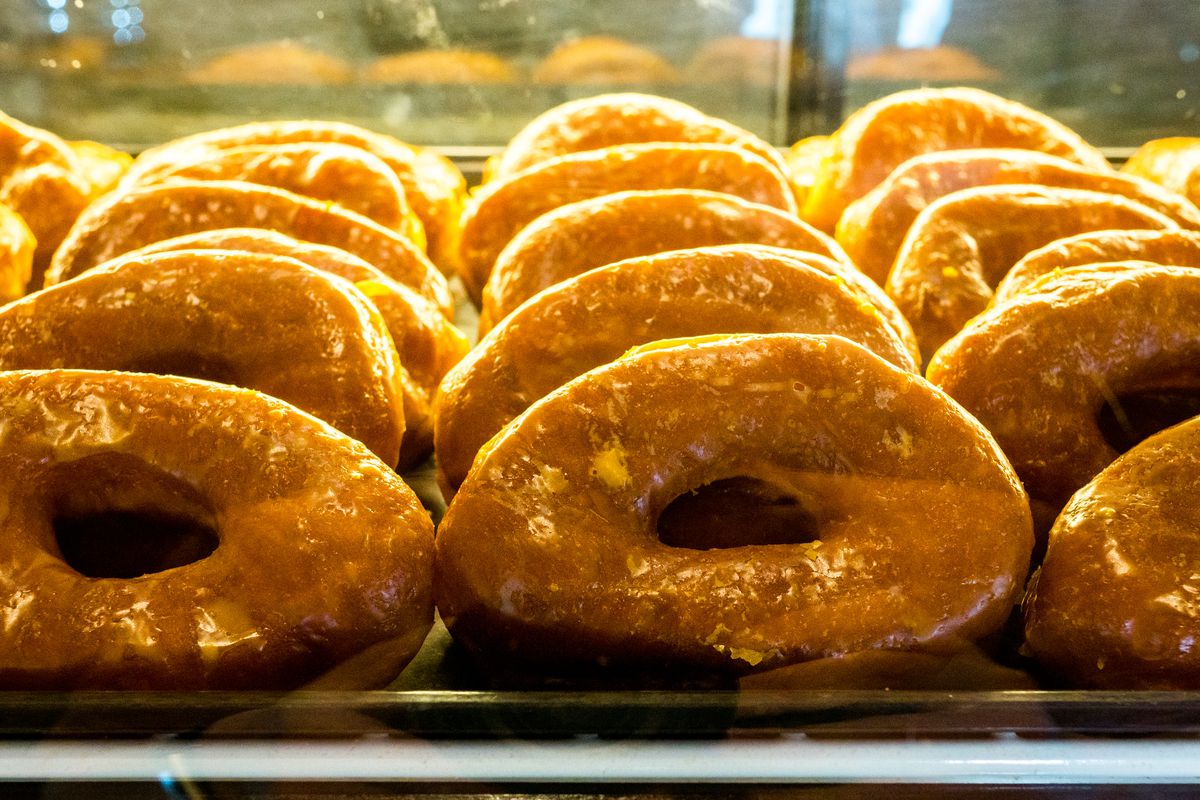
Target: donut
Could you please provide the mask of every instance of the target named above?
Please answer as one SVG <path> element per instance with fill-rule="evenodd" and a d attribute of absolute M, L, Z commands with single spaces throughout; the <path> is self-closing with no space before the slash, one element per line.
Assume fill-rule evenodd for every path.
<path fill-rule="evenodd" d="M 449 317 L 454 303 L 446 280 L 410 240 L 361 216 L 332 205 L 278 189 L 235 181 L 196 181 L 179 179 L 166 183 L 110 193 L 93 204 L 80 216 L 57 252 L 46 276 L 47 285 L 64 281 L 121 254 L 161 240 L 200 231 L 241 226 L 268 228 L 306 241 L 338 247 L 357 255 L 396 281 L 410 287 L 434 301 Z"/>
<path fill-rule="evenodd" d="M 1193 644 L 1200 635 L 1195 575 L 1200 571 L 1200 552 L 1196 540 L 1197 521 L 1194 500 L 1200 468 L 1200 420 L 1192 419 L 1154 435 L 1121 456 L 1076 493 L 1053 527 L 1044 561 L 1033 579 L 1024 606 L 1026 647 L 1048 672 L 1068 685 L 1105 689 L 1200 689 L 1200 655 Z"/>
<path fill-rule="evenodd" d="M 707 42 L 692 56 L 684 71 L 685 82 L 704 87 L 721 86 L 757 89 L 761 90 L 774 88 L 778 79 L 780 63 L 787 55 L 781 52 L 779 42 L 773 39 L 765 39 L 742 36 L 722 36 Z"/>
<path fill-rule="evenodd" d="M 493 330 L 445 378 L 437 399 L 435 443 L 440 482 L 447 495 L 463 481 L 477 452 L 499 430 L 537 400 L 585 371 L 614 360 L 631 347 L 655 340 L 718 333 L 759 332 L 835 333 L 860 343 L 902 369 L 916 370 L 911 334 L 905 322 L 881 293 L 848 267 L 818 255 L 765 247 L 737 245 L 663 253 L 619 262 L 564 281 L 533 297 Z"/>
<path fill-rule="evenodd" d="M 785 179 L 769 163 L 746 150 L 719 144 L 650 143 L 622 145 L 570 154 L 541 163 L 509 178 L 487 182 L 470 200 L 463 217 L 460 246 L 460 276 L 469 295 L 479 305 L 482 290 L 501 251 L 522 228 L 542 214 L 561 206 L 619 191 L 684 188 L 723 192 L 794 214 L 795 204 Z"/>
<path fill-rule="evenodd" d="M 600 149 L 614 145 L 651 142 L 710 143 L 732 145 L 754 153 L 783 171 L 783 164 L 776 149 L 755 135 L 724 120 L 704 114 L 693 107 L 674 99 L 645 94 L 628 92 L 603 94 L 566 102 L 537 116 L 515 135 L 490 167 L 485 177 L 489 179 L 504 179 L 543 162 L 572 153 Z"/>
<path fill-rule="evenodd" d="M 980 62 L 974 54 L 956 47 L 944 45 L 929 47 L 909 47 L 889 46 L 851 57 L 846 66 L 846 78 L 855 81 L 887 81 L 956 83 L 994 81 L 1001 77 L 1000 73 Z"/>
<path fill-rule="evenodd" d="M 542 289 L 598 266 L 634 257 L 672 250 L 739 243 L 762 244 L 812 252 L 849 263 L 840 247 L 829 237 L 779 209 L 746 201 L 729 194 L 689 189 L 618 192 L 570 204 L 545 213 L 523 228 L 500 253 L 483 292 L 479 328 L 481 335 Z"/>
<path fill-rule="evenodd" d="M 317 416 L 362 443 L 389 465 L 395 465 L 405 427 L 396 353 L 379 314 L 348 282 L 280 256 L 231 252 L 183 251 L 119 259 L 71 280 L 27 296 L 0 309 L 0 370 L 78 368 L 182 375 L 233 384 L 271 394 Z"/>
<path fill-rule="evenodd" d="M 243 45 L 213 58 L 187 74 L 188 83 L 205 85 L 274 85 L 287 86 L 345 84 L 352 78 L 353 71 L 346 62 L 330 54 L 287 40 L 279 40 Z"/>
<path fill-rule="evenodd" d="M 595 35 L 582 37 L 561 44 L 535 66 L 531 76 L 535 84 L 554 86 L 563 85 L 583 85 L 604 86 L 650 84 L 668 84 L 676 82 L 680 79 L 675 68 L 661 56 L 651 50 L 616 37 Z"/>
<path fill-rule="evenodd" d="M 241 181 L 275 187 L 318 200 L 332 202 L 373 220 L 384 227 L 400 232 L 422 249 L 426 245 L 419 219 L 409 211 L 403 187 L 390 167 L 376 156 L 360 148 L 331 142 L 303 142 L 236 147 L 212 152 L 198 151 L 192 154 L 197 160 L 184 160 L 155 174 L 155 183 L 176 178 L 198 180 Z"/>
<path fill-rule="evenodd" d="M 587 373 L 536 403 L 487 445 L 449 507 L 436 541 L 435 595 L 440 613 L 453 637 L 486 664 L 599 665 L 744 672 L 875 648 L 905 650 L 949 648 L 996 630 L 1009 615 L 1028 568 L 1032 539 L 1028 502 L 996 442 L 968 414 L 917 376 L 838 336 L 771 334 L 653 346 Z M 743 520 L 723 546 L 701 550 L 682 540 L 667 545 L 655 534 L 660 517 L 676 497 L 717 481 L 742 477 L 772 485 L 807 512 L 811 525 L 792 530 L 784 542 L 758 543 L 755 517 Z"/>
<path fill-rule="evenodd" d="M 1139 147 L 1121 168 L 1122 172 L 1151 180 L 1189 199 L 1194 203 L 1200 204 L 1200 137 L 1169 137 L 1149 141 Z"/>
<path fill-rule="evenodd" d="M 449 260 L 456 257 L 453 234 L 466 194 L 466 182 L 461 172 L 448 158 L 425 148 L 415 147 L 388 136 L 345 123 L 326 121 L 294 120 L 290 121 L 257 122 L 195 134 L 143 151 L 131 166 L 120 187 L 125 188 L 147 183 L 179 161 L 200 159 L 196 151 L 209 152 L 248 146 L 316 142 L 333 142 L 360 148 L 378 157 L 391 167 L 404 189 L 406 198 L 415 214 L 420 218 L 428 243 L 428 251 L 436 263 L 448 270 L 455 265 Z"/>
<path fill-rule="evenodd" d="M 5 535 L 0 543 L 0 687 L 7 689 L 289 689 L 339 666 L 362 663 L 359 689 L 388 682 L 416 652 L 432 622 L 432 523 L 409 488 L 365 447 L 286 403 L 256 392 L 183 378 L 106 372 L 55 370 L 0 373 L 0 412 L 5 432 L 0 448 L 7 511 Z M 206 546 L 171 559 L 165 550 L 189 533 Z M 99 555 L 85 551 L 101 532 L 110 537 Z M 128 544 L 128 551 L 112 552 L 113 540 Z"/>
<path fill-rule="evenodd" d="M 393 281 L 365 262 L 343 250 L 296 240 L 271 231 L 247 228 L 206 231 L 162 241 L 132 252 L 128 256 L 148 256 L 156 253 L 183 250 L 231 250 L 290 257 L 316 269 L 333 274 L 352 282 L 380 312 L 400 358 L 400 375 L 404 390 L 403 404 L 406 427 L 398 464 L 400 468 L 408 467 L 429 453 L 433 444 L 433 399 L 442 377 L 468 352 L 469 344 L 466 338 L 428 299 Z"/>
<path fill-rule="evenodd" d="M 1113 173 L 1092 171 L 1068 161 L 1036 151 L 1007 149 L 978 149 L 940 152 L 915 157 L 897 167 L 886 180 L 847 207 L 837 225 L 835 237 L 861 270 L 878 282 L 885 282 L 908 230 L 920 212 L 936 199 L 959 190 L 976 186 L 1010 184 L 1032 184 L 1103 192 L 1127 197 L 1167 216 L 1183 227 L 1200 229 L 1200 210 L 1185 199 L 1143 179 Z"/>
<path fill-rule="evenodd" d="M 79 174 L 83 176 L 91 186 L 92 196 L 98 196 L 116 187 L 133 161 L 132 157 L 127 153 L 94 141 L 66 141 L 67 145 L 75 156 L 77 160 Z"/>
<path fill-rule="evenodd" d="M 785 172 L 797 201 L 799 208 L 803 208 L 815 182 L 823 160 L 832 150 L 833 142 L 829 136 L 817 135 L 799 140 L 784 152 Z"/>
<path fill-rule="evenodd" d="M 1016 184 L 965 189 L 936 200 L 917 216 L 903 243 L 885 287 L 915 331 L 926 359 L 989 304 L 993 288 L 1020 258 L 1032 250 L 1056 240 L 1082 232 L 1107 229 L 1177 229 L 1177 225 L 1167 217 L 1135 201 L 1117 195 L 1083 190 Z"/>
<path fill-rule="evenodd" d="M 1020 148 L 1041 151 L 1067 159 L 1099 172 L 1111 169 L 1106 158 L 1065 126 L 1026 106 L 977 89 L 953 88 L 945 89 L 920 89 L 898 92 L 871 103 L 852 113 L 832 136 L 832 144 L 801 212 L 804 219 L 824 230 L 832 231 L 846 206 L 878 185 L 898 166 L 913 156 L 936 151 L 986 147 Z"/>
<path fill-rule="evenodd" d="M 1077 235 L 1054 241 L 1025 255 L 1005 276 L 996 287 L 992 300 L 992 304 L 1007 302 L 1044 275 L 1060 270 L 1104 262 L 1139 261 L 1168 265 L 1200 268 L 1200 231 L 1182 230 L 1101 230 Z"/>
<path fill-rule="evenodd" d="M 53 254 L 76 218 L 91 200 L 95 192 L 85 176 L 80 162 L 66 142 L 46 131 L 27 125 L 0 112 L 0 203 L 8 206 L 22 217 L 36 241 L 32 275 L 27 277 L 31 288 L 40 288 L 42 276 Z M 26 289 L 23 285 L 19 291 L 6 290 L 0 301 L 8 301 L 23 294 Z"/>
<path fill-rule="evenodd" d="M 12 299 L 22 296 L 32 274 L 36 240 L 23 218 L 9 207 L 0 203 L 0 299 Z"/>
<path fill-rule="evenodd" d="M 1195 359 L 1200 343 L 1200 318 L 1194 313 L 1200 300 L 1200 270 L 1129 262 L 1124 269 L 1078 267 L 1043 279 L 1019 295 L 979 316 L 933 356 L 926 376 L 976 417 L 995 437 L 1017 471 L 1031 497 L 1056 510 L 1119 455 L 1100 426 L 1100 415 L 1107 405 L 1119 411 L 1125 398 L 1148 392 L 1200 386 L 1200 366 Z"/>
<path fill-rule="evenodd" d="M 384 56 L 370 63 L 361 73 L 363 80 L 372 83 L 422 85 L 483 85 L 516 83 L 519 79 L 519 73 L 508 61 L 492 53 L 456 48 L 444 49 L 427 49 Z"/>

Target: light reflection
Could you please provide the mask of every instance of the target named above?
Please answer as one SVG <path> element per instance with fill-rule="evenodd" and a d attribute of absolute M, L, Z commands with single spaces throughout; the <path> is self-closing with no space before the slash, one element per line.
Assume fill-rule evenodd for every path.
<path fill-rule="evenodd" d="M 48 25 L 51 31 L 56 34 L 63 34 L 68 30 L 69 24 L 69 19 L 67 13 L 61 10 L 56 10 L 49 15 L 48 20 Z"/>

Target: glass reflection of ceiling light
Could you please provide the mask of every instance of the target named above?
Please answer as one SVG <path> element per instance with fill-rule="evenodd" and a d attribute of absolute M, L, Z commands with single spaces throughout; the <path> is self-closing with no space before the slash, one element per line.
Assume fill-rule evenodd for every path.
<path fill-rule="evenodd" d="M 46 4 L 50 9 L 55 10 L 64 8 L 67 0 L 46 0 Z"/>
<path fill-rule="evenodd" d="M 953 0 L 904 0 L 901 12 L 897 37 L 897 45 L 902 48 L 929 48 L 939 45 L 952 13 Z"/>
<path fill-rule="evenodd" d="M 49 15 L 48 20 L 48 24 L 51 31 L 56 34 L 61 34 L 66 32 L 69 26 L 69 19 L 67 13 L 61 10 L 56 10 Z"/>

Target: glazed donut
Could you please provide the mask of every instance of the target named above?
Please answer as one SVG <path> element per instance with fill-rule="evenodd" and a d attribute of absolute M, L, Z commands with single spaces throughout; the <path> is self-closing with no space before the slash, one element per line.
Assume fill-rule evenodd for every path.
<path fill-rule="evenodd" d="M 648 84 L 670 84 L 678 81 L 678 74 L 674 67 L 661 56 L 651 50 L 616 37 L 596 35 L 578 38 L 561 44 L 535 66 L 531 76 L 534 83 L 545 85 L 581 85 L 604 86 Z"/>
<path fill-rule="evenodd" d="M 799 208 L 803 208 L 820 171 L 823 159 L 832 153 L 833 142 L 830 136 L 819 135 L 807 137 L 796 142 L 784 153 L 785 172 L 797 201 Z"/>
<path fill-rule="evenodd" d="M 447 497 L 463 481 L 477 452 L 498 431 L 535 401 L 582 373 L 615 359 L 631 347 L 655 340 L 717 333 L 762 332 L 833 333 L 858 342 L 902 369 L 916 371 L 914 342 L 907 324 L 882 293 L 853 269 L 818 255 L 765 247 L 736 245 L 663 253 L 616 263 L 564 281 L 530 299 L 495 329 L 445 377 L 437 399 L 435 443 L 440 482 Z"/>
<path fill-rule="evenodd" d="M 156 241 L 200 231 L 241 226 L 268 228 L 306 241 L 338 247 L 357 255 L 396 281 L 410 287 L 434 301 L 447 316 L 451 315 L 454 301 L 445 278 L 408 239 L 361 216 L 332 205 L 278 189 L 235 181 L 195 181 L 179 179 L 168 183 L 114 192 L 95 202 L 80 216 L 57 252 L 46 276 L 47 285 L 67 280 L 103 262 Z"/>
<path fill-rule="evenodd" d="M 917 216 L 903 243 L 885 288 L 915 330 L 924 358 L 928 358 L 992 300 L 992 289 L 1023 255 L 1050 242 L 1081 232 L 1106 229 L 1177 229 L 1177 225 L 1167 217 L 1135 201 L 1117 195 L 1081 190 L 1015 184 L 972 188 L 953 193 L 934 202 Z"/>
<path fill-rule="evenodd" d="M 347 282 L 287 258 L 259 254 L 206 251 L 183 251 L 116 260 L 77 278 L 30 295 L 0 309 L 0 369 L 78 368 L 185 375 L 237 385 L 271 394 L 317 416 L 365 445 L 389 465 L 395 465 L 405 427 L 398 361 L 384 323 L 373 307 Z"/>
<path fill-rule="evenodd" d="M 442 521 L 436 544 L 435 594 L 441 615 L 454 638 L 487 663 L 594 664 L 748 671 L 874 648 L 935 649 L 988 634 L 1007 619 L 1028 568 L 1032 542 L 1029 508 L 1019 482 L 993 440 L 969 415 L 917 376 L 838 336 L 773 334 L 651 347 L 581 376 L 532 406 L 482 452 Z M 663 543 L 655 533 L 660 514 L 680 495 L 714 482 L 744 476 L 772 484 L 808 511 L 813 524 L 782 543 L 758 544 L 755 518 L 744 520 L 727 545 L 707 550 Z"/>
<path fill-rule="evenodd" d="M 361 73 L 363 80 L 373 83 L 419 85 L 483 85 L 516 83 L 520 78 L 519 72 L 506 60 L 492 53 L 458 48 L 438 49 L 433 48 L 381 57 L 367 66 Z"/>
<path fill-rule="evenodd" d="M 1200 345 L 1200 320 L 1194 312 L 1200 302 L 1200 270 L 1129 262 L 1124 269 L 1079 267 L 1052 275 L 977 318 L 932 357 L 926 376 L 975 416 L 994 436 L 1015 467 L 1031 497 L 1056 510 L 1119 455 L 1101 430 L 1098 417 L 1106 405 L 1120 406 L 1122 399 L 1142 392 L 1186 389 L 1200 385 L 1200 369 L 1195 358 Z"/>
<path fill-rule="evenodd" d="M 1200 551 L 1197 547 L 1195 500 L 1200 465 L 1200 420 L 1193 419 L 1152 436 L 1121 456 L 1075 494 L 1052 529 L 1046 556 L 1032 583 L 1024 605 L 1027 648 L 1049 672 L 1072 685 L 1109 689 L 1200 689 L 1200 656 L 1193 643 L 1200 635 L 1195 577 L 1200 570 Z"/>
<path fill-rule="evenodd" d="M 420 221 L 409 209 L 403 187 L 390 167 L 376 156 L 360 148 L 328 142 L 240 146 L 212 152 L 198 151 L 192 154 L 196 160 L 184 160 L 155 174 L 156 182 L 177 178 L 197 180 L 243 181 L 282 189 L 318 200 L 333 202 L 402 234 L 423 250 L 426 244 Z"/>
<path fill-rule="evenodd" d="M 1122 167 L 1123 172 L 1145 178 L 1160 184 L 1169 190 L 1185 196 L 1194 203 L 1200 203 L 1200 137 L 1170 137 L 1149 141 L 1138 148 Z"/>
<path fill-rule="evenodd" d="M 0 449 L 7 512 L 5 534 L 0 545 L 0 687 L 7 689 L 279 689 L 295 687 L 348 660 L 364 663 L 366 684 L 381 685 L 395 676 L 420 646 L 431 624 L 432 524 L 410 489 L 365 447 L 290 405 L 256 392 L 176 377 L 56 370 L 0 373 L 0 412 L 5 432 Z M 130 526 L 130 517 L 140 520 L 147 547 L 171 545 L 175 530 L 204 529 L 209 547 L 173 561 L 144 554 L 108 552 L 83 575 L 63 552 L 64 536 L 93 522 L 100 531 L 106 518 Z M 131 531 L 113 531 L 113 539 L 134 544 Z"/>
<path fill-rule="evenodd" d="M 812 252 L 850 263 L 836 242 L 785 212 L 723 193 L 685 189 L 619 192 L 566 205 L 542 215 L 521 230 L 499 255 L 484 291 L 479 326 L 481 336 L 538 291 L 589 269 L 633 257 L 680 249 L 741 243 L 769 245 Z"/>
<path fill-rule="evenodd" d="M 1200 267 L 1200 231 L 1178 230 L 1101 230 L 1064 238 L 1032 251 L 1022 258 L 997 285 L 992 300 L 993 305 L 1007 302 L 1041 277 L 1058 270 L 1107 262 L 1138 261 L 1177 266 Z"/>
<path fill-rule="evenodd" d="M 460 276 L 469 295 L 479 305 L 482 290 L 502 249 L 519 231 L 542 214 L 561 206 L 619 191 L 684 188 L 722 192 L 795 214 L 795 204 L 785 177 L 767 162 L 746 150 L 718 144 L 647 143 L 614 146 L 598 150 L 574 153 L 544 162 L 508 178 L 487 183 L 471 199 L 464 214 L 460 245 Z"/>
<path fill-rule="evenodd" d="M 154 177 L 178 162 L 202 160 L 203 154 L 238 147 L 313 142 L 333 142 L 360 148 L 378 157 L 391 167 L 404 189 L 405 195 L 413 211 L 420 219 L 426 235 L 430 255 L 440 266 L 454 266 L 448 259 L 456 256 L 452 237 L 466 194 L 466 182 L 462 174 L 449 159 L 428 149 L 412 146 L 389 136 L 344 123 L 325 121 L 297 120 L 252 123 L 195 134 L 143 151 L 133 163 L 121 185 L 125 189 L 155 181 Z"/>
<path fill-rule="evenodd" d="M 77 159 L 78 173 L 91 185 L 91 194 L 96 197 L 115 188 L 129 168 L 133 160 L 129 154 L 97 142 L 96 141 L 66 141 L 67 145 Z"/>
<path fill-rule="evenodd" d="M 346 84 L 354 74 L 349 64 L 331 54 L 288 40 L 280 40 L 254 43 L 237 47 L 212 59 L 187 73 L 187 82 L 203 85 L 225 85 L 242 86 L 253 85 L 314 86 Z"/>
<path fill-rule="evenodd" d="M 162 241 L 129 253 L 129 257 L 181 250 L 231 250 L 290 257 L 316 269 L 336 275 L 352 282 L 380 312 L 400 358 L 400 374 L 404 397 L 403 403 L 406 428 L 397 467 L 408 467 L 428 454 L 433 445 L 433 399 L 441 379 L 469 350 L 468 340 L 428 299 L 393 281 L 365 262 L 343 250 L 296 240 L 281 234 L 261 229 L 244 228 L 206 231 Z"/>
<path fill-rule="evenodd" d="M 1096 172 L 1059 158 L 1035 151 L 1007 149 L 976 149 L 933 153 L 915 157 L 897 167 L 883 182 L 847 207 L 837 225 L 835 237 L 861 270 L 881 284 L 886 280 L 907 232 L 920 212 L 936 199 L 962 189 L 985 185 L 1032 184 L 1103 192 L 1127 197 L 1169 217 L 1183 227 L 1200 229 L 1200 210 L 1185 199 L 1148 181 L 1107 171 Z"/>
<path fill-rule="evenodd" d="M 612 93 L 592 96 L 561 104 L 536 117 L 514 136 L 499 157 L 490 164 L 485 176 L 488 180 L 507 178 L 540 163 L 572 153 L 599 149 L 621 144 L 656 142 L 704 143 L 726 144 L 747 150 L 761 157 L 783 172 L 783 164 L 776 149 L 755 135 L 724 120 L 707 115 L 680 101 L 658 96 L 635 93 Z"/>
<path fill-rule="evenodd" d="M 920 89 L 898 92 L 871 103 L 852 113 L 832 136 L 832 144 L 802 211 L 802 217 L 823 230 L 832 231 L 846 206 L 878 185 L 900 164 L 921 153 L 970 148 L 997 147 L 1036 150 L 1067 159 L 1095 171 L 1112 170 L 1106 158 L 1069 129 L 1046 116 L 1023 105 L 977 89 L 953 88 L 945 89 Z"/>
<path fill-rule="evenodd" d="M 32 274 L 36 240 L 21 216 L 7 206 L 0 203 L 0 299 L 15 299 L 23 294 Z"/>

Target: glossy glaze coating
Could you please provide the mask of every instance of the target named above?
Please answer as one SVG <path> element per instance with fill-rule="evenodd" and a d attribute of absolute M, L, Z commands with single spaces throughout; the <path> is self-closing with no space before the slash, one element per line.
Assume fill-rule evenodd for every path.
<path fill-rule="evenodd" d="M 34 236 L 21 216 L 6 205 L 0 204 L 0 298 L 15 298 L 22 295 L 33 271 L 33 263 L 36 241 Z"/>
<path fill-rule="evenodd" d="M 294 687 L 356 656 L 384 661 L 376 675 L 394 676 L 416 651 L 431 625 L 432 524 L 410 489 L 365 447 L 293 407 L 259 393 L 198 381 L 147 375 L 52 371 L 0 373 L 0 449 L 4 536 L 0 540 L 0 687 L 13 688 L 241 689 Z M 58 514 L 142 508 L 184 515 L 214 526 L 220 541 L 213 554 L 194 563 L 130 579 L 84 577 L 62 560 L 50 522 Z"/>
<path fill-rule="evenodd" d="M 410 240 L 361 216 L 329 204 L 278 189 L 237 181 L 205 181 L 175 180 L 169 183 L 116 191 L 95 202 L 80 216 L 56 254 L 46 278 L 48 285 L 68 279 L 112 258 L 160 240 L 200 231 L 234 227 L 257 227 L 275 230 L 302 240 L 338 247 L 355 254 L 393 279 L 432 299 L 449 315 L 453 301 L 446 280 Z"/>
<path fill-rule="evenodd" d="M 199 180 L 234 180 L 276 187 L 318 200 L 333 202 L 371 219 L 385 227 L 402 233 L 422 249 L 426 244 L 420 221 L 409 209 L 404 189 L 392 169 L 378 157 L 361 148 L 330 142 L 303 142 L 299 143 L 243 146 L 213 151 L 199 150 L 181 155 L 188 159 L 176 162 L 152 174 L 149 184 L 176 178 Z"/>
<path fill-rule="evenodd" d="M 832 152 L 833 142 L 830 136 L 818 135 L 807 137 L 796 142 L 785 151 L 783 155 L 789 181 L 797 200 L 799 208 L 803 209 L 821 168 L 822 161 Z"/>
<path fill-rule="evenodd" d="M 423 458 L 433 447 L 433 398 L 441 379 L 469 350 L 468 340 L 428 299 L 390 279 L 364 261 L 341 249 L 304 242 L 268 230 L 245 228 L 207 231 L 162 241 L 133 252 L 131 256 L 181 250 L 231 250 L 285 256 L 350 281 L 380 312 L 400 358 L 398 374 L 403 387 L 405 430 L 398 466 L 404 468 Z"/>
<path fill-rule="evenodd" d="M 1200 203 L 1200 137 L 1169 137 L 1149 141 L 1138 148 L 1122 167 L 1123 172 L 1151 180 L 1190 199 L 1193 203 Z"/>
<path fill-rule="evenodd" d="M 453 255 L 452 231 L 456 225 L 466 193 L 466 182 L 460 171 L 445 157 L 428 149 L 407 144 L 389 136 L 341 122 L 306 120 L 258 122 L 204 132 L 172 141 L 145 151 L 136 159 L 122 185 L 126 188 L 152 180 L 152 176 L 179 161 L 198 158 L 195 154 L 247 146 L 315 142 L 332 142 L 360 148 L 380 158 L 394 171 L 414 212 L 421 220 L 428 242 L 429 253 L 438 264 L 449 268 L 448 258 Z"/>
<path fill-rule="evenodd" d="M 1048 550 L 1025 603 L 1027 648 L 1045 667 L 1069 685 L 1110 689 L 1200 689 L 1200 654 L 1194 645 L 1200 634 L 1200 589 L 1196 586 L 1200 567 L 1200 518 L 1195 501 L 1200 485 L 1200 420 L 1192 419 L 1143 441 L 1107 467 L 1074 496 L 1051 531 Z"/>
<path fill-rule="evenodd" d="M 619 191 L 685 188 L 722 192 L 793 213 L 796 206 L 784 176 L 769 163 L 748 151 L 728 145 L 712 144 L 648 143 L 615 146 L 565 155 L 537 164 L 524 171 L 485 184 L 469 201 L 463 220 L 460 275 L 467 290 L 476 303 L 500 252 L 522 228 L 543 214 L 565 205 Z"/>
<path fill-rule="evenodd" d="M 360 441 L 390 465 L 395 465 L 405 427 L 398 360 L 381 316 L 348 282 L 280 256 L 222 251 L 185 251 L 118 259 L 73 280 L 44 289 L 0 309 L 0 369 L 72 368 L 182 374 L 255 389 L 292 403 Z"/>
<path fill-rule="evenodd" d="M 845 207 L 875 187 L 902 163 L 919 154 L 947 150 L 988 147 L 1031 149 L 1056 155 L 1100 172 L 1111 168 L 1104 156 L 1067 127 L 1026 106 L 977 89 L 952 88 L 948 89 L 919 89 L 894 93 L 856 110 L 832 136 L 833 146 L 824 160 L 801 214 L 804 218 L 823 230 L 832 231 Z"/>
<path fill-rule="evenodd" d="M 847 207 L 837 225 L 836 238 L 861 270 L 880 283 L 885 281 L 907 232 L 920 212 L 936 199 L 959 190 L 976 186 L 1007 184 L 1033 184 L 1105 192 L 1130 198 L 1171 218 L 1183 227 L 1200 229 L 1200 210 L 1184 198 L 1146 180 L 1106 170 L 1102 172 L 1087 169 L 1066 160 L 1035 151 L 997 148 L 940 152 L 915 157 L 897 167 L 883 182 Z"/>
<path fill-rule="evenodd" d="M 1119 455 L 1105 439 L 1097 421 L 1104 404 L 1124 394 L 1157 389 L 1189 389 L 1200 384 L 1200 270 L 1130 262 L 1124 269 L 1107 266 L 1103 269 L 1075 268 L 1043 279 L 1012 300 L 979 316 L 935 355 L 926 371 L 928 379 L 951 395 L 988 428 L 1012 462 L 1031 496 L 1058 508 Z"/>
<path fill-rule="evenodd" d="M 1007 302 L 1044 276 L 1056 271 L 1093 264 L 1129 260 L 1176 266 L 1200 267 L 1200 231 L 1180 230 L 1103 230 L 1076 235 L 1052 242 L 1027 254 L 1010 270 L 996 287 L 991 304 Z"/>
<path fill-rule="evenodd" d="M 478 451 L 500 429 L 538 399 L 585 372 L 617 358 L 634 346 L 657 340 L 720 333 L 834 333 L 860 343 L 901 368 L 916 371 L 916 363 L 904 337 L 890 322 L 900 315 L 883 313 L 876 302 L 888 302 L 862 289 L 865 278 L 855 282 L 851 269 L 813 254 L 762 247 L 737 245 L 671 252 L 619 262 L 569 279 L 535 296 L 490 333 L 444 380 L 437 401 L 436 449 L 440 482 L 446 491 L 459 487 Z"/>
<path fill-rule="evenodd" d="M 1030 185 L 1014 184 L 971 188 L 952 193 L 932 203 L 917 216 L 904 241 L 885 288 L 912 325 L 926 359 L 991 302 L 993 289 L 1021 257 L 1035 249 L 1072 234 L 1105 229 L 1175 229 L 1177 225 L 1165 216 L 1137 202 L 1113 194 Z"/>
<path fill-rule="evenodd" d="M 488 663 L 518 662 L 688 666 L 744 672 L 872 648 L 948 648 L 995 630 L 1009 614 L 1028 567 L 1033 535 L 1026 497 L 1000 450 L 978 423 L 925 381 L 840 337 L 778 334 L 737 337 L 649 349 L 585 374 L 535 404 L 488 446 L 459 490 L 438 532 L 435 589 L 439 610 L 454 637 Z M 656 536 L 658 514 L 680 494 L 732 475 L 759 477 L 795 497 L 814 518 L 815 541 L 699 550 L 665 545 Z"/>
<path fill-rule="evenodd" d="M 835 241 L 785 212 L 722 193 L 688 189 L 619 192 L 566 205 L 542 215 L 522 229 L 499 255 L 484 291 L 480 320 L 481 336 L 533 294 L 570 277 L 614 261 L 672 250 L 740 243 L 769 245 L 811 252 L 845 261 L 845 255 Z"/>
<path fill-rule="evenodd" d="M 716 143 L 736 146 L 756 154 L 782 170 L 780 156 L 772 146 L 755 135 L 724 120 L 707 115 L 684 103 L 667 98 L 637 93 L 616 93 L 598 95 L 568 102 L 551 109 L 536 117 L 514 136 L 489 171 L 489 178 L 508 177 L 537 164 L 566 154 L 625 144 L 645 142 Z"/>

